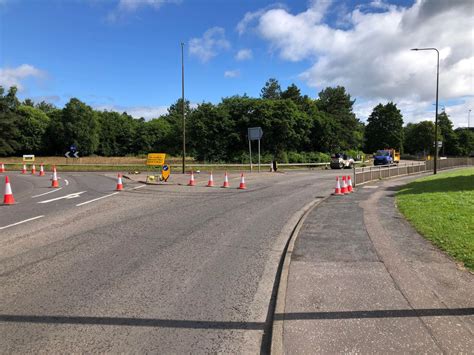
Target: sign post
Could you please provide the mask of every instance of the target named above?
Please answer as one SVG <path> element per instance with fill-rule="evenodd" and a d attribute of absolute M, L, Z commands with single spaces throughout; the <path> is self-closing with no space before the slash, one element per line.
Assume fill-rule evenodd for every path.
<path fill-rule="evenodd" d="M 253 128 L 248 128 L 249 151 L 250 161 L 250 169 L 252 172 L 252 167 L 251 146 L 251 141 L 254 140 L 258 140 L 258 170 L 260 173 L 260 162 L 261 158 L 260 153 L 260 141 L 263 135 L 263 131 L 261 127 L 251 127 Z"/>

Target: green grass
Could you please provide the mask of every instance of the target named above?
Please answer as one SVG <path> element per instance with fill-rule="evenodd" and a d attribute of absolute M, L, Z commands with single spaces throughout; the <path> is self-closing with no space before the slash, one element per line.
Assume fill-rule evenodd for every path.
<path fill-rule="evenodd" d="M 417 180 L 404 186 L 397 194 L 397 204 L 399 209 L 418 231 L 437 246 L 459 261 L 463 262 L 468 269 L 474 270 L 474 167 L 450 172 L 444 172 Z"/>

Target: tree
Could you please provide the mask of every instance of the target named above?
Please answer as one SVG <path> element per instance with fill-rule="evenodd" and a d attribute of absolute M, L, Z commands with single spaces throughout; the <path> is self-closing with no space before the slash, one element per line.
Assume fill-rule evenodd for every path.
<path fill-rule="evenodd" d="M 281 98 L 284 99 L 288 99 L 292 100 L 296 103 L 300 103 L 304 99 L 301 95 L 300 89 L 294 84 L 289 85 L 286 90 L 281 93 Z"/>
<path fill-rule="evenodd" d="M 75 144 L 79 152 L 83 155 L 88 155 L 92 154 L 97 150 L 99 143 L 99 124 L 96 112 L 89 106 L 85 104 L 76 98 L 72 98 L 62 110 L 62 121 L 64 128 L 64 151 L 72 144 Z"/>
<path fill-rule="evenodd" d="M 19 127 L 20 135 L 19 143 L 23 153 L 32 153 L 36 154 L 44 152 L 45 142 L 45 135 L 51 119 L 42 111 L 30 105 L 21 105 L 18 109 L 18 113 L 21 117 L 18 127 Z"/>
<path fill-rule="evenodd" d="M 473 133 L 470 129 L 462 128 L 458 128 L 455 132 L 457 136 L 459 147 L 459 154 L 463 156 L 470 156 L 474 151 L 474 131 Z"/>
<path fill-rule="evenodd" d="M 16 96 L 16 87 L 11 87 L 6 95 L 4 88 L 0 85 L 0 156 L 4 156 L 14 154 L 20 147 L 18 140 L 20 136 L 20 132 L 18 128 L 18 125 L 21 118 L 16 112 L 19 102 Z"/>
<path fill-rule="evenodd" d="M 424 121 L 415 124 L 409 123 L 405 128 L 404 136 L 405 134 L 404 148 L 405 152 L 412 154 L 418 154 L 422 153 L 423 155 L 432 154 L 434 151 L 434 126 L 433 122 L 429 121 Z"/>
<path fill-rule="evenodd" d="M 353 149 L 361 147 L 362 144 L 360 131 L 362 126 L 353 112 L 353 105 L 356 100 L 351 100 L 351 96 L 346 92 L 344 87 L 339 86 L 335 88 L 329 87 L 320 92 L 317 104 L 319 110 L 327 114 L 327 118 L 335 121 L 333 125 L 337 130 L 336 135 L 337 145 L 343 150 Z"/>
<path fill-rule="evenodd" d="M 453 125 L 451 121 L 445 111 L 442 111 L 438 116 L 438 126 L 441 138 L 443 145 L 441 149 L 442 155 L 458 155 L 459 153 L 458 138 L 455 133 L 453 129 Z"/>
<path fill-rule="evenodd" d="M 279 99 L 281 96 L 281 88 L 277 80 L 273 78 L 270 78 L 265 84 L 265 85 L 261 90 L 261 95 L 260 95 L 262 99 Z"/>
<path fill-rule="evenodd" d="M 390 102 L 385 105 L 379 104 L 374 108 L 368 119 L 368 122 L 365 128 L 366 150 L 368 152 L 374 152 L 378 149 L 389 148 L 394 148 L 400 150 L 403 146 L 403 118 L 399 110 L 394 103 Z"/>

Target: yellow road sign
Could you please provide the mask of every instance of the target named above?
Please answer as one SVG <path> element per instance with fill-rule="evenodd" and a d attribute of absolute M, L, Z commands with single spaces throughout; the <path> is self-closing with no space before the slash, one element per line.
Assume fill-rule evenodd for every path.
<path fill-rule="evenodd" d="M 162 180 L 166 182 L 168 179 L 170 175 L 171 170 L 169 166 L 167 165 L 163 165 L 162 174 Z"/>
<path fill-rule="evenodd" d="M 164 153 L 149 153 L 147 157 L 147 160 L 146 165 L 151 166 L 159 166 L 164 165 L 166 154 Z"/>
<path fill-rule="evenodd" d="M 35 160 L 35 155 L 23 155 L 23 162 L 34 162 Z"/>

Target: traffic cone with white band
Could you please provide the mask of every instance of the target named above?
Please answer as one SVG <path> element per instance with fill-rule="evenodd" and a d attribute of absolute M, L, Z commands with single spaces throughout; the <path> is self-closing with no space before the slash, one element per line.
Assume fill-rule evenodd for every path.
<path fill-rule="evenodd" d="M 31 173 L 33 175 L 37 174 L 36 173 L 36 171 L 35 164 L 32 164 Z"/>
<path fill-rule="evenodd" d="M 223 186 L 222 184 L 222 188 L 228 188 L 230 187 L 228 179 L 228 175 L 226 171 L 225 173 Z"/>
<path fill-rule="evenodd" d="M 354 191 L 352 185 L 351 176 L 349 176 L 351 175 L 347 176 L 348 188 L 348 192 L 351 193 Z"/>
<path fill-rule="evenodd" d="M 40 168 L 39 176 L 43 176 L 45 175 L 43 163 L 42 165 L 41 163 Z"/>
<path fill-rule="evenodd" d="M 22 169 L 21 174 L 27 174 L 27 171 L 26 164 L 23 164 L 23 168 Z"/>
<path fill-rule="evenodd" d="M 191 174 L 190 179 L 188 185 L 189 186 L 194 186 L 196 185 L 193 171 L 191 171 Z"/>
<path fill-rule="evenodd" d="M 339 177 L 336 177 L 336 182 L 335 193 L 334 191 L 333 195 L 339 195 L 337 196 L 344 195 L 341 192 L 341 188 L 340 184 Z"/>
<path fill-rule="evenodd" d="M 59 186 L 57 174 L 56 168 L 57 167 L 53 166 L 53 172 L 52 183 L 51 187 L 56 188 L 60 187 Z"/>
<path fill-rule="evenodd" d="M 209 176 L 209 180 L 207 186 L 208 187 L 213 187 L 214 185 L 214 183 L 212 171 L 211 171 Z"/>
<path fill-rule="evenodd" d="M 342 176 L 342 180 L 341 193 L 343 194 L 347 194 L 349 193 L 347 187 L 346 180 L 345 176 Z"/>
<path fill-rule="evenodd" d="M 123 189 L 122 176 L 119 172 L 117 180 L 116 191 L 122 191 Z"/>
<path fill-rule="evenodd" d="M 5 168 L 4 163 L 1 163 L 0 166 L 0 173 L 4 173 L 5 172 Z"/>
<path fill-rule="evenodd" d="M 8 176 L 5 176 L 5 189 L 3 205 L 10 205 L 15 203 L 14 197 L 13 196 L 11 187 L 10 182 Z"/>
<path fill-rule="evenodd" d="M 241 179 L 240 184 L 238 188 L 239 189 L 246 189 L 246 187 L 245 178 L 243 173 L 241 173 Z"/>

